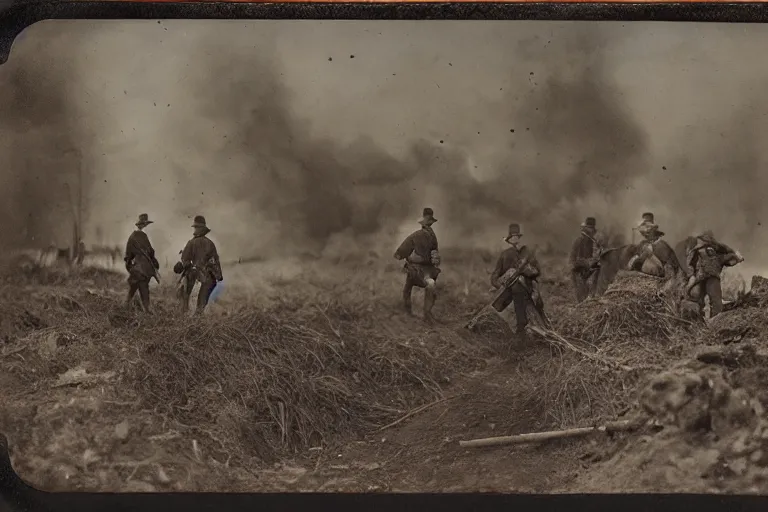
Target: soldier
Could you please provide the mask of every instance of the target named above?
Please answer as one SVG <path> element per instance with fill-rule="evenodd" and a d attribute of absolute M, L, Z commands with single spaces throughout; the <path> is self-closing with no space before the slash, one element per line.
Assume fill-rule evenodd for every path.
<path fill-rule="evenodd" d="M 690 276 L 686 289 L 686 293 L 689 298 L 699 304 L 699 310 L 703 317 L 704 300 L 707 295 L 710 301 L 710 318 L 719 314 L 723 309 L 721 283 L 720 278 L 722 270 L 725 265 L 731 266 L 743 262 L 744 258 L 739 253 L 728 246 L 719 242 L 715 239 L 711 230 L 707 230 L 696 238 L 693 246 L 688 248 L 686 262 Z"/>
<path fill-rule="evenodd" d="M 659 226 L 655 222 L 655 218 L 654 214 L 650 212 L 642 213 L 642 220 L 637 229 L 638 231 L 644 239 L 650 242 L 664 235 L 664 233 L 659 230 Z"/>
<path fill-rule="evenodd" d="M 521 342 L 526 340 L 525 329 L 528 323 L 527 306 L 529 299 L 535 304 L 540 304 L 540 295 L 538 294 L 537 279 L 540 274 L 539 266 L 534 254 L 524 245 L 520 245 L 522 234 L 519 224 L 513 223 L 509 225 L 508 236 L 503 239 L 511 246 L 502 252 L 492 273 L 490 279 L 493 288 L 498 289 L 506 285 L 500 279 L 509 269 L 520 270 L 521 277 L 512 285 L 508 287 L 497 297 L 491 306 L 498 312 L 502 312 L 513 302 L 516 319 L 516 334 Z"/>
<path fill-rule="evenodd" d="M 180 294 L 183 311 L 187 310 L 190 296 L 197 281 L 201 284 L 197 299 L 197 312 L 201 313 L 205 308 L 212 293 L 218 282 L 223 281 L 221 266 L 216 246 L 206 235 L 211 231 L 206 224 L 206 219 L 202 216 L 195 216 L 192 226 L 194 229 L 193 238 L 188 241 L 181 254 L 181 261 L 174 266 L 174 272 L 182 274 L 183 288 Z"/>
<path fill-rule="evenodd" d="M 629 260 L 627 267 L 628 270 L 642 271 L 643 265 L 647 259 L 654 256 L 654 245 L 661 240 L 665 233 L 659 230 L 659 226 L 655 222 L 653 213 L 648 212 L 643 214 L 641 223 L 637 226 L 637 230 L 643 238 L 639 245 L 638 253 Z M 659 261 L 657 266 L 661 267 L 665 264 Z"/>
<path fill-rule="evenodd" d="M 425 289 L 424 308 L 424 320 L 430 323 L 434 321 L 432 311 L 436 298 L 436 280 L 441 271 L 439 268 L 440 260 L 437 237 L 431 226 L 437 221 L 431 208 L 424 208 L 422 218 L 418 220 L 422 228 L 414 232 L 405 239 L 395 252 L 394 257 L 399 260 L 405 260 L 404 271 L 406 277 L 403 292 L 403 304 L 407 313 L 412 315 L 412 304 L 411 299 L 413 286 Z"/>
<path fill-rule="evenodd" d="M 570 254 L 571 275 L 577 302 L 581 302 L 594 293 L 595 286 L 597 281 L 596 274 L 599 269 L 599 261 L 600 247 L 597 240 L 596 219 L 592 217 L 587 217 L 585 222 L 581 224 L 581 232 L 578 238 L 574 241 Z"/>
<path fill-rule="evenodd" d="M 129 288 L 126 303 L 129 307 L 137 290 L 139 293 L 143 310 L 148 313 L 150 304 L 149 283 L 154 276 L 157 280 L 157 269 L 159 269 L 159 263 L 155 257 L 155 252 L 144 229 L 154 222 L 148 219 L 148 214 L 142 213 L 135 224 L 137 228 L 128 238 L 124 257 L 125 267 L 129 274 L 128 280 Z"/>

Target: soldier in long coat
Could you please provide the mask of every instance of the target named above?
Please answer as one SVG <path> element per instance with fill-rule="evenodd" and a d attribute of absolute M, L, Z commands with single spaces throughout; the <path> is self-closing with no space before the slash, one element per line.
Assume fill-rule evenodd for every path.
<path fill-rule="evenodd" d="M 665 234 L 655 222 L 654 213 L 648 212 L 643 214 L 641 223 L 635 228 L 641 236 L 643 238 L 638 245 L 638 253 L 630 259 L 627 266 L 628 270 L 642 271 L 645 261 L 654 257 L 654 244 L 659 243 Z M 663 262 L 654 260 L 654 263 L 660 268 L 655 269 L 656 273 L 662 273 Z"/>
<path fill-rule="evenodd" d="M 404 308 L 408 314 L 412 314 L 412 290 L 414 286 L 425 289 L 424 308 L 424 320 L 428 322 L 434 322 L 432 311 L 437 295 L 436 288 L 436 281 L 441 271 L 439 267 L 440 263 L 437 238 L 432 226 L 437 221 L 431 208 L 424 208 L 422 218 L 418 220 L 422 227 L 408 236 L 395 251 L 394 257 L 399 260 L 405 260 L 404 271 L 406 275 L 402 296 Z"/>
<path fill-rule="evenodd" d="M 721 275 L 724 265 L 732 266 L 745 260 L 737 251 L 715 239 L 712 232 L 708 230 L 697 237 L 691 247 L 687 248 L 686 264 L 690 276 L 686 289 L 688 297 L 699 304 L 699 313 L 703 315 L 705 296 L 710 298 L 710 318 L 721 313 L 723 308 L 721 282 Z"/>
<path fill-rule="evenodd" d="M 218 253 L 214 242 L 206 236 L 211 230 L 207 227 L 206 220 L 203 216 L 195 216 L 192 226 L 194 229 L 193 238 L 188 241 L 181 254 L 181 261 L 174 266 L 174 272 L 182 275 L 182 288 L 180 294 L 181 306 L 184 311 L 188 310 L 189 299 L 197 281 L 201 284 L 197 299 L 197 305 L 196 309 L 198 313 L 202 312 L 207 305 L 211 295 L 218 282 L 223 281 L 223 277 Z"/>
<path fill-rule="evenodd" d="M 538 292 L 537 279 L 540 274 L 539 264 L 535 256 L 527 246 L 520 244 L 523 234 L 519 224 L 513 223 L 509 225 L 507 237 L 503 240 L 511 246 L 502 252 L 490 277 L 491 286 L 495 289 L 505 288 L 491 305 L 498 312 L 504 311 L 510 304 L 514 305 L 516 321 L 516 333 L 521 342 L 526 338 L 526 327 L 528 323 L 527 306 L 529 301 L 540 302 L 540 296 Z M 519 270 L 521 276 L 513 285 L 508 286 L 502 281 L 502 277 L 510 270 Z"/>
<path fill-rule="evenodd" d="M 129 274 L 128 280 L 129 288 L 126 303 L 129 307 L 138 290 L 144 311 L 149 311 L 150 301 L 149 283 L 154 276 L 157 280 L 157 271 L 159 264 L 155 256 L 155 252 L 144 229 L 153 223 L 146 213 L 141 213 L 135 225 L 137 229 L 128 237 L 124 257 L 125 267 Z"/>
<path fill-rule="evenodd" d="M 570 253 L 569 261 L 571 268 L 571 277 L 577 302 L 580 303 L 593 294 L 597 283 L 596 274 L 599 270 L 599 261 L 600 245 L 597 239 L 596 221 L 595 217 L 587 217 L 585 222 L 581 224 L 581 232 L 578 238 L 574 241 Z"/>

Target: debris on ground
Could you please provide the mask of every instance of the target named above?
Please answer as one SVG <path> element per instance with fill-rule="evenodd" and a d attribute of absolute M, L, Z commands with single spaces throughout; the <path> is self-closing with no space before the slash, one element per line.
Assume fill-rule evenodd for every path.
<path fill-rule="evenodd" d="M 693 492 L 759 492 L 768 477 L 768 423 L 762 404 L 745 389 L 733 387 L 725 370 L 721 367 L 705 366 L 699 369 L 683 368 L 661 373 L 652 378 L 640 393 L 639 403 L 643 410 L 655 419 L 656 429 L 634 437 L 608 461 L 594 468 L 591 474 L 581 479 L 588 491 L 615 489 L 620 482 L 626 492 L 652 488 L 659 493 L 684 489 Z M 634 473 L 638 480 L 632 481 L 627 479 L 628 473 Z"/>
<path fill-rule="evenodd" d="M 270 491 L 301 490 L 357 491 L 390 489 L 431 491 L 526 490 L 545 492 L 558 488 L 572 492 L 699 491 L 749 492 L 759 485 L 768 464 L 764 407 L 768 406 L 768 314 L 768 281 L 755 276 L 750 290 L 708 323 L 686 322 L 676 309 L 671 292 L 657 278 L 623 271 L 603 296 L 573 306 L 567 271 L 553 273 L 541 291 L 555 325 L 547 329 L 532 323 L 526 348 L 518 347 L 504 316 L 487 315 L 472 334 L 462 327 L 471 312 L 488 300 L 486 276 L 446 274 L 436 310 L 443 322 L 432 326 L 398 312 L 401 277 L 396 267 L 381 273 L 375 285 L 362 285 L 353 272 L 320 266 L 264 286 L 265 293 L 231 286 L 203 318 L 179 316 L 172 286 L 152 286 L 154 316 L 123 306 L 125 276 L 109 271 L 30 268 L 13 282 L 0 314 L 0 386 L 9 391 L 0 411 L 0 425 L 11 441 L 14 467 L 36 486 L 48 490 Z M 639 416 L 653 418 L 636 429 L 606 429 L 605 435 L 488 450 L 458 450 L 457 441 L 480 440 L 505 433 L 509 438 L 534 433 L 566 437 L 596 431 L 595 426 L 632 423 Z"/>

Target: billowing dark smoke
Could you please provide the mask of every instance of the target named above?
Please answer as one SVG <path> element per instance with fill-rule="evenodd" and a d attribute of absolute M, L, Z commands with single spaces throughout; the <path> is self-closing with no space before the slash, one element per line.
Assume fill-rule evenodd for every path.
<path fill-rule="evenodd" d="M 298 22 L 134 24 L 77 22 L 34 26 L 0 70 L 0 88 L 17 102 L 1 103 L 0 140 L 6 158 L 3 172 L 4 234 L 17 240 L 61 235 L 68 244 L 72 202 L 62 182 L 73 182 L 81 164 L 94 171 L 86 203 L 90 210 L 86 242 L 123 243 L 138 214 L 146 211 L 157 221 L 150 230 L 158 250 L 173 259 L 190 234 L 189 219 L 204 213 L 226 258 L 367 250 L 374 241 L 389 253 L 426 205 L 435 208 L 441 244 L 499 248 L 508 222 L 520 222 L 528 240 L 565 248 L 585 216 L 596 215 L 600 227 L 627 235 L 642 211 L 652 210 L 672 241 L 704 227 L 742 249 L 750 262 L 768 243 L 763 227 L 763 150 L 759 136 L 766 128 L 763 96 L 748 89 L 768 80 L 768 71 L 731 56 L 759 52 L 760 41 L 768 42 L 768 31 L 721 26 L 534 23 L 485 24 L 395 23 L 373 30 L 374 24 L 323 23 L 308 31 Z M 708 31 L 714 44 L 692 43 L 687 31 Z"/>
<path fill-rule="evenodd" d="M 509 221 L 522 222 L 541 239 L 551 241 L 564 234 L 574 233 L 582 215 L 593 213 L 580 204 L 592 197 L 607 197 L 618 192 L 645 170 L 642 164 L 645 147 L 645 132 L 636 124 L 601 64 L 600 40 L 586 35 L 561 55 L 545 56 L 536 69 L 544 77 L 541 84 L 530 80 L 525 89 L 512 88 L 503 100 L 491 108 L 508 112 L 510 131 L 507 144 L 496 148 L 498 166 L 483 177 L 474 175 L 470 155 L 459 145 L 448 141 L 414 140 L 406 154 L 392 155 L 368 136 L 347 145 L 322 135 L 323 127 L 293 109 L 293 95 L 281 81 L 279 71 L 265 59 L 228 54 L 221 46 L 204 64 L 211 71 L 191 86 L 200 117 L 211 123 L 225 141 L 209 159 L 215 163 L 237 158 L 242 166 L 237 173 L 212 168 L 227 185 L 229 200 L 249 203 L 252 216 L 281 225 L 281 240 L 287 252 L 299 247 L 322 250 L 332 236 L 345 234 L 355 238 L 393 230 L 409 219 L 415 220 L 422 207 L 438 202 L 441 225 L 449 225 L 454 242 L 477 232 L 479 226 L 492 226 L 501 230 Z"/>
<path fill-rule="evenodd" d="M 82 157 L 79 141 L 77 117 L 73 112 L 67 98 L 67 79 L 71 74 L 72 68 L 64 65 L 50 52 L 51 43 L 41 37 L 33 47 L 27 47 L 25 52 L 13 52 L 8 63 L 0 68 L 0 147 L 3 154 L 0 193 L 0 234 L 4 250 L 25 247 L 44 247 L 53 243 L 67 248 L 72 241 L 78 191 L 77 173 Z"/>
<path fill-rule="evenodd" d="M 194 85 L 201 102 L 200 113 L 226 133 L 226 140 L 212 160 L 221 161 L 232 155 L 245 165 L 245 170 L 235 175 L 222 175 L 232 201 L 247 201 L 254 214 L 284 227 L 281 236 L 286 246 L 320 249 L 332 234 L 346 231 L 358 235 L 376 233 L 386 218 L 400 220 L 410 207 L 411 201 L 407 184 L 419 172 L 414 162 L 401 162 L 383 152 L 369 139 L 361 139 L 350 146 L 341 146 L 332 139 L 314 136 L 310 129 L 311 120 L 303 118 L 292 111 L 290 93 L 279 81 L 279 73 L 268 64 L 252 59 L 228 59 L 217 55 L 213 62 L 209 80 Z"/>

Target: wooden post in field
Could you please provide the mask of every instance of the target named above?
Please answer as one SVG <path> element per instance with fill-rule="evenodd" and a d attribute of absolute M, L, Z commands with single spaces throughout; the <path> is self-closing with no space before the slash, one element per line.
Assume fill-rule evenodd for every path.
<path fill-rule="evenodd" d="M 77 219 L 73 223 L 73 238 L 72 243 L 70 247 L 69 254 L 70 254 L 69 263 L 70 265 L 74 264 L 77 255 L 79 243 L 79 238 L 80 228 Z"/>

